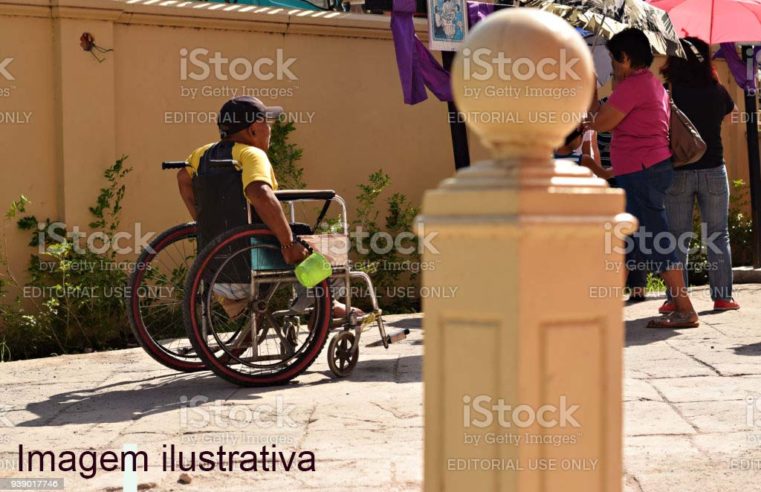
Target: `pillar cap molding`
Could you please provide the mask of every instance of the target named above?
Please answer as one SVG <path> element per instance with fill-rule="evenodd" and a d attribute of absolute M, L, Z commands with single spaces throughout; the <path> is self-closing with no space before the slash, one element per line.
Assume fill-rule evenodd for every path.
<path fill-rule="evenodd" d="M 600 237 L 600 224 L 610 224 L 614 227 L 618 226 L 617 232 L 628 234 L 634 232 L 637 226 L 637 220 L 629 213 L 620 213 L 613 215 L 581 216 L 559 216 L 546 215 L 538 216 L 520 215 L 462 215 L 456 216 L 418 215 L 415 226 L 418 232 L 422 233 L 425 228 L 434 227 L 438 237 L 466 236 L 470 237 L 520 237 L 525 235 L 557 238 Z"/>
<path fill-rule="evenodd" d="M 587 168 L 565 160 L 554 160 L 548 155 L 544 155 L 533 158 L 518 159 L 512 158 L 499 159 L 488 161 L 481 161 L 467 168 L 460 169 L 454 177 L 446 179 L 440 183 L 439 189 L 454 190 L 462 190 L 492 188 L 508 189 L 537 188 L 593 188 L 599 190 L 609 188 L 606 180 L 597 177 Z"/>

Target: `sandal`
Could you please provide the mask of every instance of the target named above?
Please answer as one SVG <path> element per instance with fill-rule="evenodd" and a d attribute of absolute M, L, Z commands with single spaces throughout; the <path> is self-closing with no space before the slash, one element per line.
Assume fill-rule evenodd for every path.
<path fill-rule="evenodd" d="M 661 314 L 669 314 L 674 312 L 676 308 L 674 302 L 670 300 L 667 300 L 659 307 L 658 312 Z"/>
<path fill-rule="evenodd" d="M 692 318 L 695 313 L 689 312 L 678 312 L 674 312 L 656 319 L 651 320 L 647 325 L 646 328 L 660 329 L 672 329 L 695 328 L 699 326 L 699 321 Z"/>

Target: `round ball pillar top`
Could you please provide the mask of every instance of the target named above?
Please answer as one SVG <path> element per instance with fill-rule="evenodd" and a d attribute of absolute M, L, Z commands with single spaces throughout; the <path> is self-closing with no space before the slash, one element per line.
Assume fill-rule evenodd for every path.
<path fill-rule="evenodd" d="M 593 96 L 595 80 L 590 51 L 579 33 L 565 21 L 554 14 L 530 8 L 510 8 L 490 15 L 470 32 L 453 63 L 452 82 L 455 101 L 468 127 L 475 131 L 497 159 L 548 159 L 553 149 L 562 145 L 565 137 L 581 122 Z"/>

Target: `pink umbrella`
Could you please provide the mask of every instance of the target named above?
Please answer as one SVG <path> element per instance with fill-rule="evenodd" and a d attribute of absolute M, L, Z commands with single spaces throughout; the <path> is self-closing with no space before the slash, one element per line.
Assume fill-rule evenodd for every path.
<path fill-rule="evenodd" d="M 647 0 L 650 4 L 667 12 L 677 32 L 680 37 L 691 36 L 698 37 L 711 44 L 717 44 L 725 42 L 753 43 L 761 41 L 761 0 Z"/>

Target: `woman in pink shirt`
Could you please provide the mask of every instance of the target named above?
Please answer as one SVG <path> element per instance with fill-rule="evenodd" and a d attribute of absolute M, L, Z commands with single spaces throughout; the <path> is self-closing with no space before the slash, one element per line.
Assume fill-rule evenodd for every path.
<path fill-rule="evenodd" d="M 675 311 L 648 323 L 649 328 L 689 328 L 699 326 L 698 317 L 688 295 L 683 276 L 683 266 L 677 259 L 675 236 L 670 233 L 665 207 L 666 192 L 673 181 L 673 171 L 669 141 L 670 106 L 668 95 L 660 82 L 648 69 L 653 61 L 652 49 L 647 38 L 641 30 L 630 28 L 615 35 L 606 44 L 611 57 L 614 74 L 614 89 L 607 102 L 602 106 L 595 100 L 591 109 L 593 116 L 591 129 L 612 132 L 610 156 L 613 173 L 619 186 L 626 192 L 626 210 L 639 220 L 640 227 L 636 233 L 627 239 L 627 268 L 660 273 L 674 301 Z"/>

